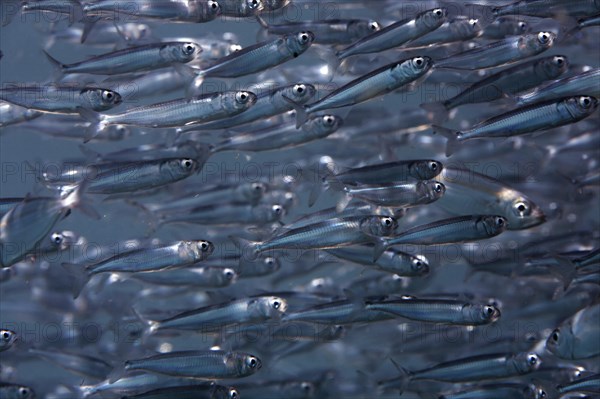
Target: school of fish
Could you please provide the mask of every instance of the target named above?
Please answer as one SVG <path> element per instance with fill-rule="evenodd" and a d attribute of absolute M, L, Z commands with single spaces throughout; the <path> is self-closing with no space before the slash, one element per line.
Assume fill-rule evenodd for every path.
<path fill-rule="evenodd" d="M 0 399 L 305 399 L 314 398 L 535 399 L 600 398 L 600 4 L 600 0 L 329 0 L 2 0 L 0 4 Z"/>

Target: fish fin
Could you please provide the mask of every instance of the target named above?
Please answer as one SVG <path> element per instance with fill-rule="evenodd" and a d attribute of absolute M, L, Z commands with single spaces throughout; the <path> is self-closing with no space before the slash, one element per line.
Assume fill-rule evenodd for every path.
<path fill-rule="evenodd" d="M 319 58 L 326 62 L 327 69 L 327 73 L 326 75 L 329 81 L 331 82 L 335 76 L 342 63 L 342 62 L 335 52 L 329 47 L 320 45 L 314 45 L 314 44 L 310 47 L 313 48 Z"/>
<path fill-rule="evenodd" d="M 126 366 L 127 362 L 124 362 L 114 367 L 110 374 L 106 377 L 110 385 L 117 381 L 121 379 L 126 373 Z"/>
<path fill-rule="evenodd" d="M 394 359 L 390 357 L 389 359 L 400 374 L 398 378 L 400 383 L 399 387 L 397 388 L 400 392 L 398 393 L 402 394 L 406 388 L 412 376 L 412 373 L 403 367 L 398 364 Z"/>
<path fill-rule="evenodd" d="M 84 23 L 81 39 L 80 37 L 80 43 L 83 44 L 87 39 L 89 35 L 95 26 L 97 21 L 100 19 L 96 17 L 86 17 Z"/>
<path fill-rule="evenodd" d="M 86 146 L 80 144 L 78 147 L 79 149 L 86 158 L 89 162 L 90 161 L 94 162 L 103 160 L 103 158 L 101 154 L 93 150 Z"/>
<path fill-rule="evenodd" d="M 55 81 L 59 81 L 63 78 L 65 65 L 50 55 L 46 50 L 42 50 L 42 51 L 45 55 L 47 59 L 55 70 L 54 75 L 54 79 Z"/>
<path fill-rule="evenodd" d="M 301 104 L 299 104 L 291 99 L 284 95 L 282 95 L 283 99 L 291 105 L 294 109 L 296 113 L 296 127 L 297 129 L 305 123 L 308 119 L 308 114 L 306 111 L 305 107 Z"/>
<path fill-rule="evenodd" d="M 385 251 L 389 246 L 388 242 L 385 238 L 377 237 L 374 246 L 373 258 L 373 262 L 375 263 Z"/>
<path fill-rule="evenodd" d="M 135 307 L 131 307 L 131 310 L 136 319 L 144 326 L 144 330 L 143 337 L 149 336 L 155 332 L 160 328 L 160 322 L 152 320 L 146 318 L 137 311 Z"/>
<path fill-rule="evenodd" d="M 343 212 L 351 201 L 352 200 L 352 196 L 348 194 L 346 194 L 337 202 L 336 207 L 336 211 L 339 213 Z"/>
<path fill-rule="evenodd" d="M 448 120 L 449 116 L 449 109 L 446 102 L 434 102 L 430 103 L 424 103 L 419 106 L 428 112 L 432 114 L 431 115 L 430 119 L 435 123 L 440 123 Z"/>
<path fill-rule="evenodd" d="M 173 67 L 178 74 L 182 76 L 182 77 L 191 81 L 198 76 L 192 67 L 182 63 L 175 63 L 174 62 Z"/>
<path fill-rule="evenodd" d="M 438 133 L 442 135 L 447 138 L 446 152 L 445 153 L 447 157 L 453 154 L 459 147 L 459 139 L 462 135 L 460 131 L 453 130 L 440 126 L 436 125 L 432 125 L 432 127 L 434 134 Z"/>
<path fill-rule="evenodd" d="M 90 280 L 91 276 L 86 270 L 84 265 L 77 264 L 66 262 L 61 263 L 61 265 L 73 278 L 72 289 L 74 299 L 78 298 L 81 292 Z"/>
<path fill-rule="evenodd" d="M 252 254 L 257 254 L 261 252 L 259 246 L 262 243 L 258 242 L 249 240 L 241 237 L 237 237 L 230 235 L 228 237 L 238 249 L 240 249 L 243 257 L 246 252 L 245 252 L 249 247 L 252 251 Z"/>
<path fill-rule="evenodd" d="M 84 108 L 79 108 L 78 111 L 81 117 L 89 121 L 90 125 L 86 130 L 86 135 L 84 141 L 85 144 L 102 132 L 106 127 L 102 115 L 92 110 Z"/>
<path fill-rule="evenodd" d="M 550 266 L 550 272 L 561 280 L 563 284 L 564 292 L 568 289 L 572 281 L 575 276 L 577 271 L 574 265 L 571 261 L 566 258 L 560 256 L 556 256 L 555 258 L 559 264 Z"/>
<path fill-rule="evenodd" d="M 322 184 L 313 184 L 309 193 L 308 206 L 310 207 L 314 206 L 314 205 L 324 190 Z"/>
<path fill-rule="evenodd" d="M 269 30 L 269 26 L 266 20 L 259 15 L 257 13 L 256 17 L 257 21 L 262 28 L 265 29 Z"/>

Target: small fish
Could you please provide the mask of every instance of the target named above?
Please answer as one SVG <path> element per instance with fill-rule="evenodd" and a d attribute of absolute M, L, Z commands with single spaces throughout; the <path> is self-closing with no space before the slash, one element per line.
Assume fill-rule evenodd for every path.
<path fill-rule="evenodd" d="M 523 105 L 565 97 L 571 96 L 586 95 L 600 97 L 600 68 L 594 68 L 582 73 L 571 77 L 561 79 L 537 88 L 527 93 L 520 95 L 517 99 L 517 105 Z"/>
<path fill-rule="evenodd" d="M 401 376 L 392 380 L 378 382 L 380 389 L 387 390 L 397 389 L 402 392 L 410 381 L 429 380 L 451 382 L 469 382 L 490 379 L 496 379 L 529 374 L 539 368 L 541 360 L 536 353 L 518 353 L 516 354 L 494 354 L 463 358 L 448 362 L 439 364 L 433 367 L 413 372 L 407 370 L 398 366 Z"/>
<path fill-rule="evenodd" d="M 179 399 L 240 399 L 240 395 L 236 389 L 232 387 L 228 387 L 220 385 L 210 384 L 212 385 L 191 385 L 161 388 L 156 389 L 138 394 L 134 395 L 127 395 L 122 397 L 121 399 L 167 399 L 175 397 Z"/>
<path fill-rule="evenodd" d="M 366 309 L 364 300 L 358 299 L 344 299 L 342 300 L 337 300 L 300 310 L 296 312 L 290 312 L 282 317 L 282 321 L 287 322 L 298 322 L 302 321 L 319 324 L 338 325 L 379 321 L 393 319 L 393 315 L 389 313 Z"/>
<path fill-rule="evenodd" d="M 80 113 L 92 123 L 90 130 L 93 136 L 110 125 L 127 125 L 152 128 L 176 128 L 191 124 L 207 122 L 236 115 L 245 111 L 254 105 L 256 101 L 256 94 L 245 91 L 225 91 L 205 94 L 187 99 L 180 99 L 132 108 L 120 114 L 101 115 L 84 110 Z"/>
<path fill-rule="evenodd" d="M 199 87 L 205 77 L 235 78 L 251 74 L 276 66 L 299 56 L 305 52 L 310 47 L 314 40 L 314 35 L 311 31 L 303 32 L 283 36 L 274 40 L 261 42 L 251 46 L 244 48 L 218 60 L 215 64 L 205 69 L 194 72 L 198 77 L 195 85 Z"/>
<path fill-rule="evenodd" d="M 367 246 L 352 246 L 343 248 L 327 249 L 326 252 L 338 258 L 346 260 L 366 266 L 372 267 L 382 271 L 408 277 L 415 277 L 424 276 L 428 274 L 430 270 L 429 263 L 426 257 L 422 255 L 413 255 L 403 252 L 391 249 L 387 250 L 373 263 L 372 248 Z"/>
<path fill-rule="evenodd" d="M 62 263 L 63 267 L 75 277 L 73 284 L 73 293 L 75 299 L 87 283 L 93 276 L 103 273 L 134 273 L 154 271 L 187 266 L 202 261 L 212 254 L 215 245 L 208 241 L 201 240 L 199 241 L 179 241 L 170 245 L 147 248 L 140 248 L 123 252 L 117 255 L 93 264 L 85 266 L 71 263 Z"/>
<path fill-rule="evenodd" d="M 85 108 L 97 112 L 106 111 L 122 103 L 121 95 L 114 91 L 102 88 L 88 87 L 79 87 L 68 85 L 59 85 L 55 84 L 45 85 L 19 85 L 13 87 L 9 86 L 0 89 L 0 99 L 4 100 L 23 107 L 37 111 L 43 112 L 73 114 L 77 114 L 80 108 Z"/>
<path fill-rule="evenodd" d="M 415 57 L 410 59 L 402 60 L 379 68 L 344 85 L 317 102 L 302 107 L 296 104 L 294 108 L 297 113 L 297 127 L 301 125 L 308 119 L 308 114 L 328 109 L 345 107 L 357 104 L 402 88 L 414 86 L 421 80 L 426 78 L 433 68 L 433 61 L 428 57 Z"/>
<path fill-rule="evenodd" d="M 88 18 L 95 17 L 119 16 L 123 15 L 125 19 L 134 17 L 144 19 L 154 19 L 163 20 L 171 22 L 182 22 L 199 23 L 210 22 L 223 13 L 221 5 L 222 1 L 218 2 L 214 0 L 191 0 L 183 2 L 177 1 L 171 1 L 167 3 L 163 3 L 150 0 L 121 1 L 109 0 L 100 0 L 83 4 L 83 11 Z"/>
<path fill-rule="evenodd" d="M 183 330 L 193 330 L 205 333 L 228 326 L 244 323 L 256 323 L 265 322 L 272 319 L 278 319 L 281 315 L 285 313 L 288 307 L 286 300 L 276 296 L 261 296 L 236 300 L 227 303 L 214 305 L 184 312 L 164 320 L 157 321 L 142 319 L 150 334 L 160 330 L 170 329 Z"/>
<path fill-rule="evenodd" d="M 162 216 L 159 222 L 159 226 L 174 223 L 186 223 L 210 225 L 233 225 L 248 224 L 261 225 L 277 221 L 284 215 L 285 211 L 284 207 L 278 204 L 260 204 L 255 206 L 243 204 L 239 204 L 226 204 L 212 205 L 194 208 L 192 212 L 180 214 L 171 214 Z"/>
<path fill-rule="evenodd" d="M 338 130 L 342 126 L 343 121 L 340 117 L 333 115 L 312 116 L 298 128 L 291 124 L 287 124 L 279 125 L 269 129 L 265 129 L 258 132 L 252 132 L 245 134 L 236 133 L 231 137 L 215 144 L 212 150 L 213 152 L 230 151 L 245 151 L 256 152 L 278 150 L 296 147 L 317 140 L 326 138 Z"/>
<path fill-rule="evenodd" d="M 506 383 L 497 383 L 491 384 L 476 385 L 468 389 L 450 393 L 447 393 L 441 396 L 440 399 L 482 399 L 490 396 L 496 399 L 544 399 L 549 396 L 543 389 L 532 384 Z"/>
<path fill-rule="evenodd" d="M 400 299 L 395 299 L 380 301 L 366 302 L 366 309 L 386 312 L 396 316 L 412 320 L 427 322 L 441 323 L 457 325 L 466 325 L 475 326 L 488 324 L 497 321 L 500 317 L 500 310 L 493 306 L 480 303 L 472 303 L 465 301 L 434 299 L 416 298 L 408 296 Z"/>
<path fill-rule="evenodd" d="M 581 310 L 551 333 L 546 342 L 546 348 L 555 355 L 564 359 L 586 359 L 600 355 L 600 305 L 596 304 Z"/>
<path fill-rule="evenodd" d="M 517 62 L 529 57 L 542 53 L 552 47 L 556 38 L 553 32 L 542 32 L 527 34 L 520 36 L 507 38 L 487 45 L 450 56 L 446 58 L 434 61 L 437 68 L 444 68 L 474 70 L 491 68 Z"/>
<path fill-rule="evenodd" d="M 257 16 L 259 23 L 269 34 L 280 35 L 291 34 L 300 31 L 312 31 L 315 35 L 315 43 L 324 44 L 345 44 L 353 42 L 363 38 L 372 33 L 379 31 L 381 27 L 377 21 L 365 19 L 332 19 L 312 21 L 293 21 L 280 24 L 270 24 L 260 16 Z"/>
<path fill-rule="evenodd" d="M 265 6 L 264 0 L 218 0 L 221 7 L 223 16 L 230 17 L 240 18 L 249 17 L 257 14 L 263 10 Z"/>
<path fill-rule="evenodd" d="M 8 102 L 4 101 L 0 101 L 0 127 L 4 128 L 8 126 L 18 124 L 22 122 L 31 120 L 39 117 L 43 115 L 43 113 L 24 107 L 18 106 Z"/>
<path fill-rule="evenodd" d="M 391 246 L 403 244 L 430 245 L 453 243 L 472 242 L 497 236 L 506 230 L 508 224 L 506 218 L 496 215 L 471 215 L 441 220 L 412 228 L 388 238 L 379 238 L 375 246 L 374 255 L 374 260 L 378 259 L 385 249 Z"/>
<path fill-rule="evenodd" d="M 445 155 L 450 156 L 464 140 L 500 137 L 511 137 L 575 123 L 592 115 L 598 107 L 598 101 L 595 97 L 581 96 L 579 97 L 569 97 L 558 100 L 554 100 L 528 105 L 491 118 L 478 124 L 469 130 L 461 131 L 454 131 L 450 129 L 433 125 L 434 132 L 438 132 L 448 139 Z"/>
<path fill-rule="evenodd" d="M 3 399 L 35 399 L 36 397 L 35 391 L 31 388 L 26 386 L 1 382 L 0 383 L 0 397 Z"/>
<path fill-rule="evenodd" d="M 0 352 L 3 352 L 11 348 L 17 339 L 17 334 L 13 331 L 5 329 L 1 329 L 3 330 L 0 330 Z"/>
<path fill-rule="evenodd" d="M 567 2 L 559 0 L 521 0 L 514 3 L 492 8 L 492 12 L 495 16 L 514 15 L 524 15 L 538 17 L 549 17 L 567 15 L 573 17 L 590 16 L 594 16 L 600 12 L 600 4 L 594 1 L 586 0 L 572 0 Z"/>
<path fill-rule="evenodd" d="M 447 11 L 445 8 L 437 8 L 425 11 L 413 18 L 399 21 L 362 38 L 351 45 L 339 51 L 336 55 L 341 59 L 358 54 L 374 53 L 400 46 L 412 40 L 414 40 L 440 27 L 446 21 Z"/>
<path fill-rule="evenodd" d="M 527 22 L 519 18 L 511 16 L 504 16 L 496 18 L 484 28 L 482 35 L 483 38 L 495 40 L 503 39 L 510 36 L 519 36 L 528 33 L 531 28 Z"/>
<path fill-rule="evenodd" d="M 129 73 L 157 69 L 190 62 L 201 51 L 201 47 L 197 43 L 171 42 L 164 43 L 156 43 L 123 49 L 90 58 L 84 61 L 72 64 L 63 64 L 45 52 L 46 55 L 51 64 L 62 74 L 83 73 L 103 75 L 109 75 Z"/>
<path fill-rule="evenodd" d="M 445 22 L 437 29 L 414 40 L 410 41 L 408 45 L 410 49 L 414 48 L 430 46 L 443 44 L 470 40 L 475 38 L 482 34 L 483 30 L 481 25 L 477 19 L 470 18 L 462 16 L 459 16 Z"/>
<path fill-rule="evenodd" d="M 577 392 L 589 392 L 600 393 L 600 374 L 592 374 L 592 375 L 582 378 L 573 381 L 567 384 L 558 386 L 557 388 L 560 393 Z"/>
<path fill-rule="evenodd" d="M 87 377 L 98 379 L 103 379 L 107 377 L 113 368 L 110 364 L 101 359 L 96 357 L 56 350 L 51 350 L 36 348 L 30 348 L 27 352 L 31 354 L 42 358 L 77 374 Z"/>
<path fill-rule="evenodd" d="M 324 177 L 325 180 L 335 179 L 347 185 L 368 184 L 375 185 L 410 181 L 411 179 L 421 181 L 433 179 L 441 173 L 443 169 L 443 164 L 435 160 L 420 160 L 408 160 L 398 161 L 369 165 L 356 168 L 342 168 L 331 163 L 327 163 L 328 172 Z"/>
<path fill-rule="evenodd" d="M 179 269 L 136 273 L 132 277 L 141 281 L 158 285 L 169 286 L 192 286 L 195 288 L 219 288 L 229 286 L 237 280 L 238 276 L 235 270 L 230 268 L 214 267 L 187 267 Z"/>
<path fill-rule="evenodd" d="M 264 241 L 252 241 L 235 237 L 230 237 L 238 247 L 244 250 L 251 249 L 255 254 L 276 249 L 323 249 L 356 244 L 362 244 L 372 242 L 374 237 L 391 235 L 397 227 L 397 220 L 391 217 L 371 215 L 373 216 L 360 216 L 331 219 L 297 228 L 287 229 L 283 226 L 282 231 L 278 232 L 271 238 Z"/>
<path fill-rule="evenodd" d="M 256 373 L 262 366 L 262 362 L 258 357 L 242 352 L 229 352 L 218 350 L 212 351 L 184 351 L 161 354 L 141 359 L 125 361 L 124 371 L 141 370 L 170 376 L 205 379 L 243 378 Z M 118 375 L 119 370 L 112 377 L 115 382 Z"/>
<path fill-rule="evenodd" d="M 501 98 L 505 95 L 510 95 L 536 87 L 549 80 L 553 80 L 567 71 L 569 63 L 567 57 L 560 55 L 545 57 L 522 63 L 503 70 L 484 79 L 475 83 L 460 93 L 453 97 L 438 103 L 421 104 L 425 109 L 442 114 L 461 105 L 493 101 Z"/>

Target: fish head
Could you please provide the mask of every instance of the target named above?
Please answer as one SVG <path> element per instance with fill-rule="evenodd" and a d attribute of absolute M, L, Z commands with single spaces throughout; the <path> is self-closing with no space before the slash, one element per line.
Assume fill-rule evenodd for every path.
<path fill-rule="evenodd" d="M 181 42 L 183 43 L 178 43 L 170 47 L 170 51 L 173 61 L 185 63 L 190 61 L 194 59 L 198 54 L 202 52 L 202 48 L 199 44 L 191 42 Z"/>
<path fill-rule="evenodd" d="M 420 56 L 405 60 L 400 63 L 393 66 L 390 73 L 394 76 L 403 77 L 417 77 L 422 76 L 432 68 L 433 62 L 431 58 L 426 56 Z"/>
<path fill-rule="evenodd" d="M 97 112 L 104 111 L 108 110 L 122 103 L 122 98 L 120 94 L 115 91 L 107 89 L 95 88 L 86 88 L 81 91 L 81 96 L 87 100 L 89 106 L 92 110 Z"/>
<path fill-rule="evenodd" d="M 393 235 L 398 227 L 397 219 L 387 216 L 372 215 L 362 218 L 359 223 L 361 231 L 365 234 L 370 236 L 381 237 L 389 236 Z"/>
<path fill-rule="evenodd" d="M 377 21 L 373 20 L 364 20 L 352 20 L 348 27 L 348 31 L 352 37 L 359 39 L 376 32 L 381 29 L 381 25 Z"/>
<path fill-rule="evenodd" d="M 2 396 L 7 398 L 30 399 L 35 399 L 36 395 L 34 390 L 26 386 L 12 385 L 6 392 L 5 390 L 6 396 Z"/>
<path fill-rule="evenodd" d="M 558 357 L 565 359 L 569 359 L 572 358 L 574 338 L 569 328 L 556 328 L 549 336 L 546 341 L 546 349 Z"/>
<path fill-rule="evenodd" d="M 192 2 L 188 2 L 190 11 L 193 11 L 193 14 L 198 15 L 198 20 L 211 20 L 222 14 L 222 8 L 218 1 L 212 0 L 196 0 Z"/>
<path fill-rule="evenodd" d="M 477 37 L 482 34 L 483 28 L 481 24 L 478 19 L 471 18 L 466 20 L 466 18 L 457 23 L 457 28 L 461 36 L 467 38 L 472 38 Z"/>
<path fill-rule="evenodd" d="M 290 4 L 292 0 L 262 0 L 264 6 L 264 10 L 267 11 L 271 11 L 279 9 L 284 7 Z"/>
<path fill-rule="evenodd" d="M 315 36 L 312 32 L 308 31 L 303 31 L 292 35 L 286 35 L 285 40 L 286 46 L 291 53 L 293 54 L 294 58 L 305 52 L 312 44 L 315 40 Z"/>
<path fill-rule="evenodd" d="M 213 253 L 214 249 L 214 244 L 209 241 L 203 240 L 199 240 L 195 241 L 189 241 L 185 243 L 188 248 L 192 253 L 195 260 L 204 260 Z"/>
<path fill-rule="evenodd" d="M 532 352 L 526 353 L 520 353 L 514 356 L 513 361 L 514 366 L 520 374 L 524 374 L 532 372 L 538 369 L 541 364 L 541 359 L 537 354 Z"/>
<path fill-rule="evenodd" d="M 508 226 L 508 222 L 506 218 L 502 216 L 496 215 L 486 215 L 481 218 L 481 223 L 485 232 L 487 233 L 488 237 L 492 237 L 500 234 L 506 230 Z"/>
<path fill-rule="evenodd" d="M 281 218 L 285 213 L 284 207 L 279 204 L 266 204 L 253 207 L 251 211 L 256 219 L 263 223 L 275 222 Z"/>
<path fill-rule="evenodd" d="M 556 39 L 556 34 L 552 32 L 544 31 L 540 31 L 540 32 L 524 36 L 525 40 L 525 45 L 539 52 L 543 51 L 553 46 L 554 42 Z"/>
<path fill-rule="evenodd" d="M 441 198 L 445 194 L 446 188 L 444 184 L 439 182 L 435 180 L 430 180 L 426 181 L 422 181 L 418 184 L 422 186 L 426 196 L 430 202 L 436 201 Z"/>
<path fill-rule="evenodd" d="M 272 273 L 276 271 L 280 268 L 280 262 L 275 258 L 271 256 L 267 256 L 262 259 L 258 261 L 260 261 L 262 265 L 261 270 L 262 272 L 267 274 Z"/>
<path fill-rule="evenodd" d="M 282 95 L 286 96 L 290 100 L 296 103 L 300 104 L 304 104 L 314 96 L 316 92 L 315 86 L 308 84 L 299 83 L 292 86 L 285 87 L 282 91 Z"/>
<path fill-rule="evenodd" d="M 200 165 L 197 161 L 191 158 L 175 158 L 167 161 L 168 168 L 173 177 L 184 177 L 189 176 L 199 169 Z"/>
<path fill-rule="evenodd" d="M 437 8 L 428 10 L 417 16 L 416 21 L 417 23 L 421 23 L 425 24 L 428 28 L 434 29 L 441 26 L 445 22 L 446 22 L 448 11 L 446 8 Z"/>
<path fill-rule="evenodd" d="M 315 117 L 309 121 L 307 127 L 314 133 L 318 136 L 326 136 L 333 133 L 339 129 L 343 122 L 342 118 L 335 115 L 329 114 L 324 115 Z"/>
<path fill-rule="evenodd" d="M 245 4 L 245 8 L 248 10 L 253 10 L 251 11 L 256 12 L 264 9 L 264 1 L 262 0 L 242 0 Z"/>
<path fill-rule="evenodd" d="M 587 96 L 580 96 L 576 97 L 572 97 L 566 100 L 566 105 L 570 112 L 574 117 L 579 118 L 584 117 L 591 114 L 595 112 L 598 106 L 598 101 L 595 97 Z"/>
<path fill-rule="evenodd" d="M 62 251 L 67 249 L 73 245 L 78 241 L 78 237 L 74 232 L 70 231 L 63 231 L 61 232 L 54 232 L 50 235 L 49 239 L 51 247 L 56 249 Z"/>
<path fill-rule="evenodd" d="M 429 180 L 435 177 L 441 173 L 443 169 L 443 163 L 433 160 L 419 160 L 411 163 L 409 167 L 409 172 L 411 176 L 419 180 Z"/>
<path fill-rule="evenodd" d="M 568 58 L 563 55 L 556 55 L 551 57 L 541 59 L 540 61 L 542 70 L 546 77 L 551 79 L 556 78 L 566 72 L 569 66 Z"/>
<path fill-rule="evenodd" d="M 257 102 L 257 95 L 251 92 L 241 90 L 243 91 L 236 91 L 226 92 L 222 94 L 222 103 L 224 108 L 232 111 L 248 109 Z"/>
<path fill-rule="evenodd" d="M 268 188 L 267 184 L 262 182 L 253 182 L 249 183 L 246 183 L 239 186 L 238 189 L 243 198 L 249 202 L 253 204 L 257 204 L 266 192 Z"/>
<path fill-rule="evenodd" d="M 423 255 L 410 255 L 410 269 L 413 276 L 422 276 L 428 274 L 430 270 L 429 263 L 428 259 Z M 400 256 L 395 255 L 394 260 L 396 259 L 404 261 Z"/>
<path fill-rule="evenodd" d="M 478 324 L 488 324 L 496 321 L 500 318 L 501 314 L 500 310 L 496 307 L 491 305 L 477 304 L 473 304 L 471 307 L 471 314 L 473 321 Z"/>
<path fill-rule="evenodd" d="M 237 352 L 232 354 L 235 358 L 235 362 L 240 376 L 250 375 L 258 371 L 262 367 L 262 363 L 260 359 L 253 355 Z"/>
<path fill-rule="evenodd" d="M 7 329 L 4 329 L 0 330 L 0 348 L 6 348 L 10 346 L 15 342 L 17 338 L 17 334 L 13 331 Z"/>
<path fill-rule="evenodd" d="M 224 269 L 219 269 L 220 275 L 221 278 L 222 276 L 222 281 L 228 284 L 228 285 L 234 283 L 237 279 L 238 275 L 236 271 L 230 268 L 222 268 Z"/>
<path fill-rule="evenodd" d="M 271 318 L 274 317 L 278 317 L 282 315 L 287 311 L 288 306 L 286 300 L 282 298 L 274 296 L 270 296 L 266 297 L 262 297 L 257 300 L 256 304 L 261 315 Z"/>
<path fill-rule="evenodd" d="M 545 221 L 545 216 L 541 208 L 530 200 L 522 196 L 517 196 L 517 197 L 508 202 L 504 214 L 508 221 L 509 229 L 516 230 L 537 226 Z"/>

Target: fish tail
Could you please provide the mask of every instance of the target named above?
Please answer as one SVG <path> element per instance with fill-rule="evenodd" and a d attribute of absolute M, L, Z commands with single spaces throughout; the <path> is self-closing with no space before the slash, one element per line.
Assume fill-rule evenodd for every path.
<path fill-rule="evenodd" d="M 447 138 L 446 153 L 448 157 L 452 154 L 458 149 L 459 145 L 459 139 L 462 135 L 462 132 L 436 125 L 432 125 L 433 130 L 434 134 L 438 133 L 442 135 Z"/>
<path fill-rule="evenodd" d="M 241 250 L 243 256 L 250 248 L 252 255 L 256 255 L 262 252 L 260 247 L 262 242 L 252 241 L 241 237 L 229 236 L 229 238 L 234 244 L 237 248 Z"/>
<path fill-rule="evenodd" d="M 262 28 L 268 30 L 269 28 L 269 26 L 266 20 L 259 15 L 256 15 L 256 17 L 257 21 Z"/>
<path fill-rule="evenodd" d="M 76 208 L 84 214 L 89 217 L 95 220 L 100 220 L 101 216 L 92 206 L 84 200 L 83 195 L 87 187 L 92 180 L 85 180 L 76 185 L 72 190 L 67 192 L 62 199 L 62 201 L 65 207 Z"/>
<path fill-rule="evenodd" d="M 144 327 L 144 331 L 143 336 L 148 336 L 160 329 L 160 323 L 161 322 L 148 319 L 142 315 L 133 307 L 131 309 L 133 314 L 136 318 Z"/>
<path fill-rule="evenodd" d="M 83 44 L 87 39 L 89 35 L 95 26 L 97 21 L 100 20 L 96 17 L 86 17 L 84 23 L 84 25 L 81 38 L 80 39 L 80 43 Z M 85 9 L 86 8 L 82 9 L 82 13 L 85 13 Z"/>
<path fill-rule="evenodd" d="M 325 163 L 320 163 L 317 168 L 314 178 L 317 184 L 312 184 L 311 190 L 309 194 L 308 204 L 310 208 L 314 205 L 321 194 L 328 189 L 336 186 L 337 179 L 335 178 L 336 170 L 336 165 L 332 162 Z M 323 165 L 326 168 L 322 168 Z"/>
<path fill-rule="evenodd" d="M 72 287 L 73 298 L 77 299 L 83 289 L 89 281 L 91 276 L 86 270 L 84 266 L 77 264 L 66 262 L 61 263 L 61 265 L 73 278 Z"/>
<path fill-rule="evenodd" d="M 59 81 L 63 78 L 65 65 L 50 55 L 46 50 L 42 50 L 45 55 L 47 59 L 55 70 L 55 74 L 54 79 L 55 81 Z"/>
<path fill-rule="evenodd" d="M 112 384 L 120 379 L 125 375 L 127 368 L 128 363 L 127 361 L 125 362 L 120 364 L 114 367 L 110 374 L 108 375 L 107 379 L 110 384 Z"/>
<path fill-rule="evenodd" d="M 373 261 L 374 262 L 376 262 L 387 248 L 389 247 L 389 244 L 387 240 L 383 238 L 379 237 L 380 238 L 377 238 L 374 246 Z"/>
<path fill-rule="evenodd" d="M 420 106 L 429 113 L 431 113 L 431 120 L 435 123 L 439 123 L 443 122 L 447 120 L 449 116 L 449 105 L 447 101 L 442 102 L 423 103 Z"/>
<path fill-rule="evenodd" d="M 577 272 L 575 265 L 571 261 L 564 257 L 556 256 L 555 259 L 557 260 L 558 264 L 550 266 L 550 273 L 558 277 L 562 281 L 564 290 L 565 291 L 568 289 L 571 283 Z"/>
<path fill-rule="evenodd" d="M 402 394 L 406 388 L 412 377 L 412 373 L 403 367 L 398 364 L 395 360 L 390 357 L 390 360 L 400 374 L 398 377 L 399 384 L 397 388 L 400 392 L 400 394 Z"/>
<path fill-rule="evenodd" d="M 86 136 L 84 142 L 86 143 L 100 134 L 106 127 L 103 115 L 89 109 L 83 108 L 79 108 L 78 111 L 81 116 L 82 117 L 90 122 L 90 126 L 86 130 Z"/>
<path fill-rule="evenodd" d="M 284 95 L 282 95 L 283 99 L 289 104 L 293 107 L 293 108 L 296 113 L 296 127 L 297 129 L 305 123 L 308 119 L 308 114 L 306 109 L 305 106 L 296 102 Z"/>

